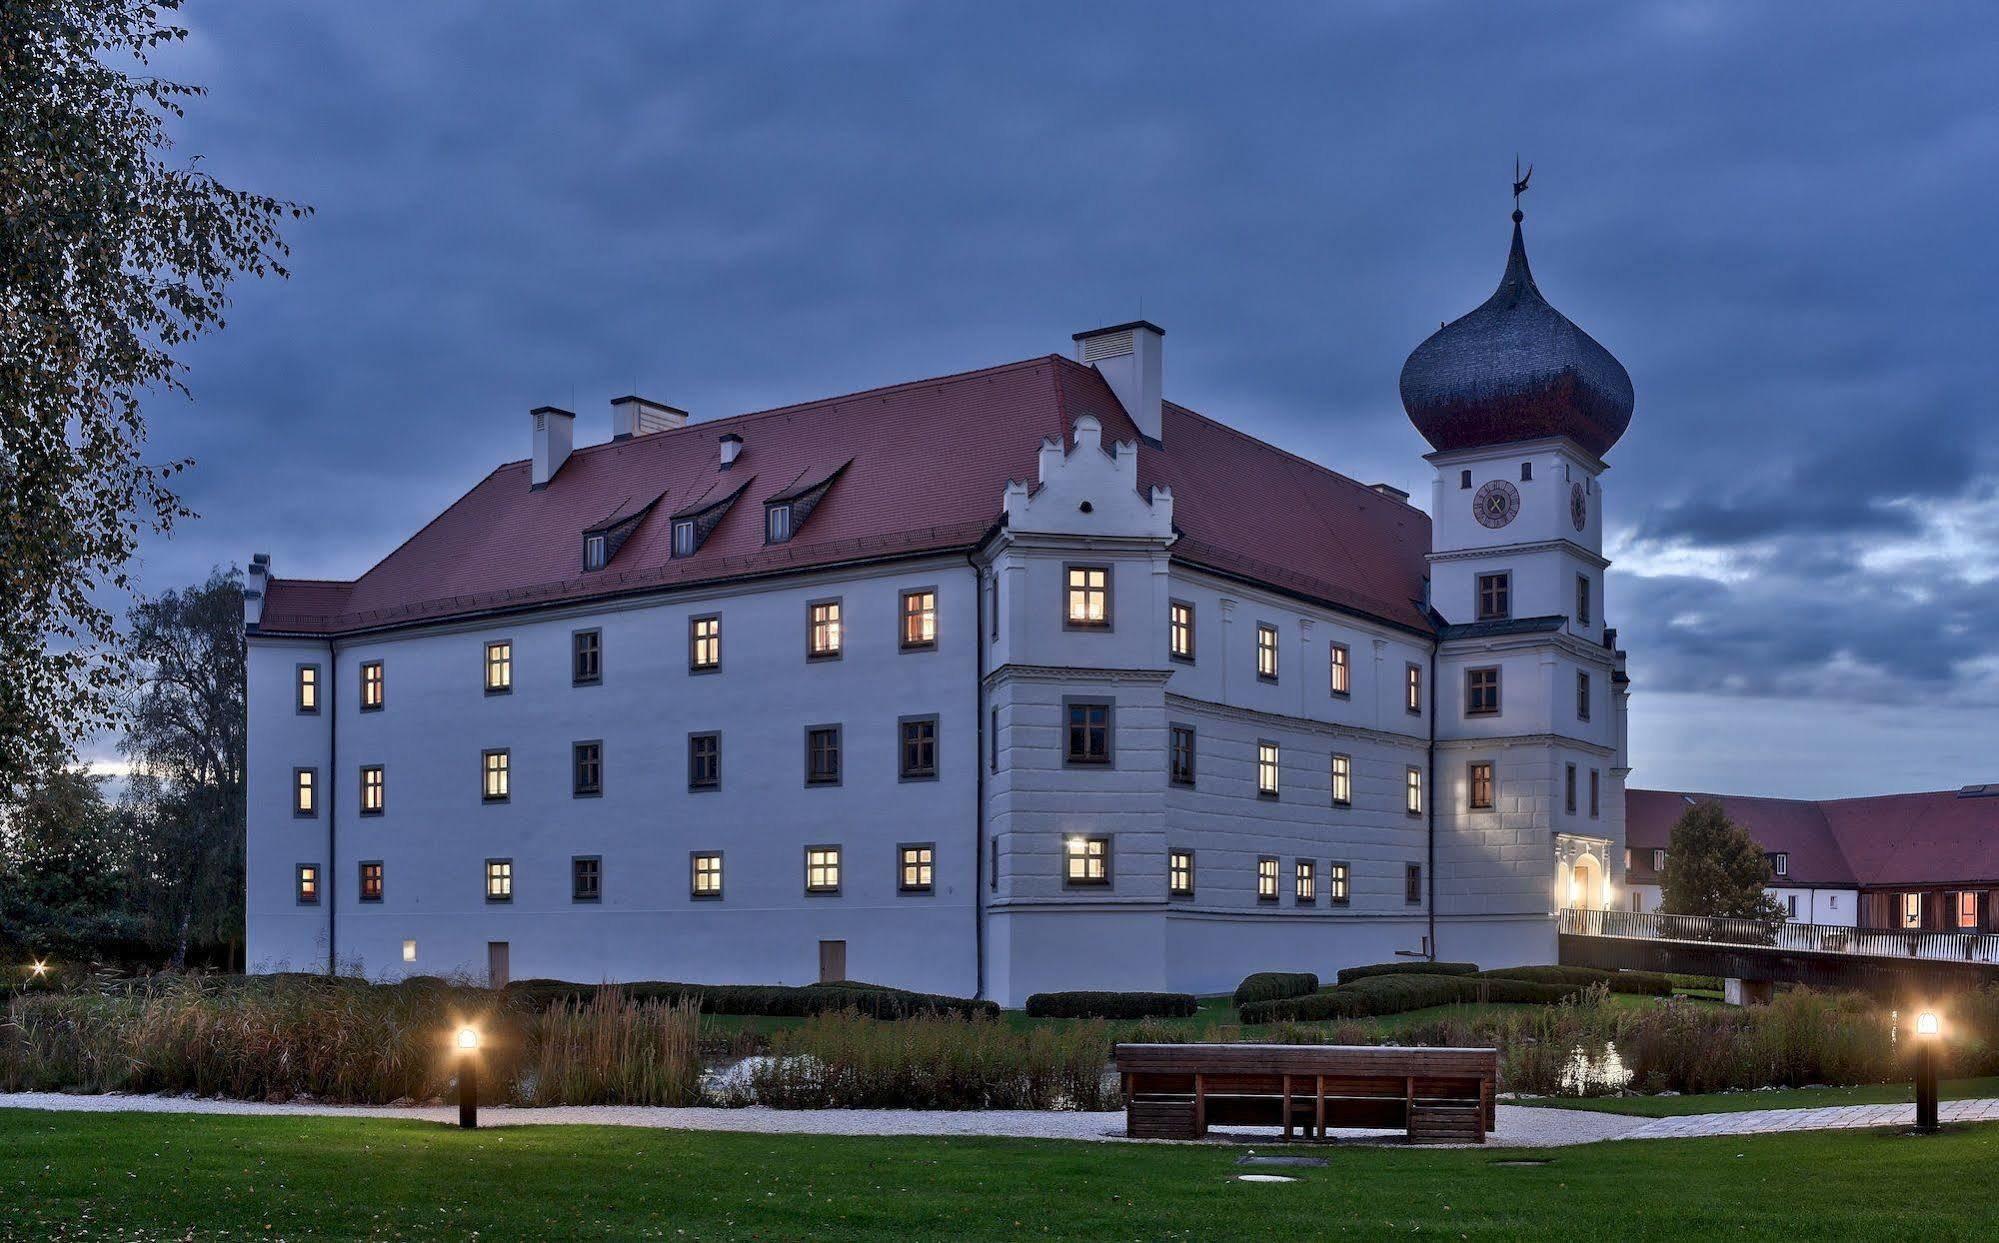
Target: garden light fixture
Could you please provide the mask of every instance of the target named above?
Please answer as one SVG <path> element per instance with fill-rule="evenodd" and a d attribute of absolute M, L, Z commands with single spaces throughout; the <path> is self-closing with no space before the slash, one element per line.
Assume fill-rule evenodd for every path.
<path fill-rule="evenodd" d="M 1917 1054 L 1916 1087 L 1916 1132 L 1923 1134 L 1934 1134 L 1939 1130 L 1936 1049 L 1940 1032 L 1939 1018 L 1934 1011 L 1926 1009 L 1918 1013 L 1915 1023 Z"/>
<path fill-rule="evenodd" d="M 458 1052 L 457 1076 L 459 1104 L 459 1126 L 464 1129 L 477 1129 L 477 1055 L 481 1042 L 478 1030 L 468 1024 L 457 1029 L 453 1042 Z"/>

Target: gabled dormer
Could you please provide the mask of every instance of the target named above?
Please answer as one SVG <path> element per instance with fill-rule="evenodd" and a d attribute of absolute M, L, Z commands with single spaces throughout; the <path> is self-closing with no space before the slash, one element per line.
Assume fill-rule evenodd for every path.
<path fill-rule="evenodd" d="M 582 559 L 585 573 L 605 569 L 627 540 L 664 496 L 664 492 L 636 510 L 625 512 L 623 505 L 613 516 L 583 532 Z"/>
<path fill-rule="evenodd" d="M 713 484 L 690 504 L 672 514 L 670 520 L 671 556 L 676 559 L 690 557 L 696 554 L 714 528 L 720 523 L 736 500 L 754 483 L 755 475 L 748 475 L 732 488 L 723 491 L 719 484 Z"/>
<path fill-rule="evenodd" d="M 765 543 L 772 544 L 787 542 L 801 529 L 813 511 L 853 460 L 849 459 L 829 469 L 803 471 L 791 486 L 765 501 Z"/>

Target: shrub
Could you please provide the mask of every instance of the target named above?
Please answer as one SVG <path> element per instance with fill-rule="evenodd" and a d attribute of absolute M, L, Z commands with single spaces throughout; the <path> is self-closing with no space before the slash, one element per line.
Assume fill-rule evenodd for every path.
<path fill-rule="evenodd" d="M 506 990 L 511 999 L 537 1009 L 558 1001 L 587 1002 L 602 987 L 612 987 L 629 1000 L 673 1003 L 693 999 L 706 1014 L 799 1017 L 850 1009 L 871 1017 L 889 1019 L 938 1014 L 998 1016 L 997 1003 L 908 991 L 858 982 L 827 983 L 799 986 L 755 985 L 715 985 L 649 981 L 601 985 L 534 979 L 512 982 Z"/>
<path fill-rule="evenodd" d="M 1412 974 L 1417 975 L 1468 975 L 1478 972 L 1477 964 L 1470 963 L 1413 961 L 1393 962 L 1346 968 L 1338 972 L 1338 983 L 1344 985 L 1360 979 L 1384 975 Z"/>
<path fill-rule="evenodd" d="M 1581 986 L 1601 982 L 1606 984 L 1612 992 L 1634 995 L 1665 997 L 1673 995 L 1673 980 L 1665 974 L 1637 971 L 1610 971 L 1586 967 L 1557 965 L 1553 966 L 1525 966 L 1491 970 L 1481 973 L 1481 978 L 1521 980 L 1545 983 Z"/>
<path fill-rule="evenodd" d="M 1259 972 L 1247 976 L 1239 985 L 1232 997 L 1232 1003 L 1237 1009 L 1247 1003 L 1307 995 L 1317 991 L 1319 984 L 1316 974 L 1308 972 Z"/>
<path fill-rule="evenodd" d="M 1037 1018 L 1141 1019 L 1159 1017 L 1188 1017 L 1197 1013 L 1198 1003 L 1194 995 L 1181 993 L 1068 991 L 1032 994 L 1026 1001 L 1026 1014 Z"/>
<path fill-rule="evenodd" d="M 1362 1017 L 1397 1013 L 1462 1000 L 1464 986 L 1459 977 L 1396 973 L 1368 977 L 1306 996 L 1251 1003 L 1240 1008 L 1241 1019 L 1246 1023 L 1295 1022 Z"/>
<path fill-rule="evenodd" d="M 773 1033 L 768 1056 L 749 1059 L 721 1077 L 720 1099 L 727 1104 L 759 1104 L 779 1108 L 1065 1109 L 1099 1110 L 1115 1107 L 1119 1089 L 1104 1076 L 1112 1047 L 1107 1027 L 1100 1022 L 1018 1031 L 989 1018 L 922 1017 L 889 1023 L 846 1012 L 818 1015 L 797 1028 Z"/>

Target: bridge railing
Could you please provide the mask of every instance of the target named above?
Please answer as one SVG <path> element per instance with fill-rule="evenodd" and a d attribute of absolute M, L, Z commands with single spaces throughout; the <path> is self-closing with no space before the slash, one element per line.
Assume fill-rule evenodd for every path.
<path fill-rule="evenodd" d="M 1560 932 L 1576 935 L 1698 943 L 1885 958 L 1910 958 L 1999 964 L 1999 934 L 1975 932 L 1907 932 L 1804 923 L 1564 907 L 1560 914 Z"/>

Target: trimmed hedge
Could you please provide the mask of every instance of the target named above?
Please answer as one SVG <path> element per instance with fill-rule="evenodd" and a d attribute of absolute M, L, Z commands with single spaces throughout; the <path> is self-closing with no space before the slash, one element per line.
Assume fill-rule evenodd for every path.
<path fill-rule="evenodd" d="M 1193 995 L 1184 993 L 1067 991 L 1032 994 L 1026 1001 L 1026 1015 L 1036 1018 L 1071 1018 L 1138 1019 L 1157 1017 L 1189 1017 L 1197 1013 L 1198 1003 Z"/>
<path fill-rule="evenodd" d="M 1416 960 L 1415 961 L 1383 963 L 1342 969 L 1337 973 L 1338 984 L 1344 985 L 1359 979 L 1385 975 L 1435 975 L 1444 976 L 1477 974 L 1479 968 L 1475 963 L 1431 962 Z"/>
<path fill-rule="evenodd" d="M 747 985 L 712 985 L 649 981 L 599 985 L 541 979 L 510 982 L 505 991 L 508 996 L 536 1009 L 562 1001 L 589 1002 L 601 987 L 612 987 L 634 1002 L 656 1000 L 672 1003 L 687 999 L 698 1001 L 704 1013 L 731 1015 L 801 1017 L 851 1009 L 876 1019 L 898 1019 L 921 1016 L 997 1017 L 1001 1010 L 995 1002 L 913 992 L 860 982 L 825 983 L 801 986 Z"/>
<path fill-rule="evenodd" d="M 1318 991 L 1319 983 L 1317 974 L 1308 972 L 1259 972 L 1247 976 L 1239 985 L 1232 996 L 1232 1004 L 1239 1008 L 1248 1003 L 1307 995 Z"/>
<path fill-rule="evenodd" d="M 1673 995 L 1674 987 L 1671 977 L 1663 974 L 1639 971 L 1611 971 L 1585 967 L 1555 965 L 1551 966 L 1529 966 L 1498 969 L 1482 973 L 1482 978 L 1520 980 L 1561 985 L 1586 986 L 1601 982 L 1607 984 L 1613 993 L 1662 997 Z"/>
<path fill-rule="evenodd" d="M 1285 1021 L 1306 1022 L 1388 1015 L 1452 1003 L 1488 1002 L 1550 1005 L 1581 992 L 1584 985 L 1458 974 L 1437 975 L 1398 972 L 1365 977 L 1307 996 L 1252 1003 L 1241 1008 L 1239 1015 L 1245 1025 Z"/>

